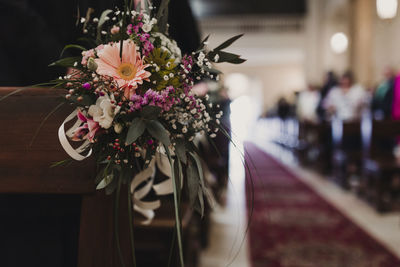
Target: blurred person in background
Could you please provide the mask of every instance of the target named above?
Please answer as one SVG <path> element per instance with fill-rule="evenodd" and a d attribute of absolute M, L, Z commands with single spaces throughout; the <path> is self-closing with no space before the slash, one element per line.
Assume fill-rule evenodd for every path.
<path fill-rule="evenodd" d="M 331 117 L 335 117 L 344 121 L 352 121 L 360 119 L 363 109 L 369 105 L 370 99 L 368 92 L 360 85 L 354 82 L 353 74 L 349 71 L 342 75 L 340 80 L 339 85 L 331 89 L 323 103 L 323 107 L 325 108 L 325 112 Z"/>
<path fill-rule="evenodd" d="M 317 112 L 318 116 L 318 118 L 323 122 L 326 118 L 325 110 L 323 106 L 323 103 L 326 97 L 330 91 L 333 87 L 337 86 L 338 83 L 336 74 L 332 71 L 328 71 L 325 76 L 324 83 L 320 91 L 320 97 L 316 112 Z"/>
<path fill-rule="evenodd" d="M 309 85 L 307 90 L 300 92 L 297 101 L 296 110 L 296 114 L 299 120 L 302 121 L 310 122 L 314 122 L 314 123 L 318 121 L 317 109 L 320 99 L 320 95 L 315 86 L 313 86 Z"/>
<path fill-rule="evenodd" d="M 392 67 L 386 67 L 383 72 L 384 78 L 382 82 L 378 86 L 375 91 L 373 95 L 371 106 L 374 118 L 378 120 L 387 119 L 391 117 L 393 100 L 394 87 L 395 77 L 395 73 Z"/>

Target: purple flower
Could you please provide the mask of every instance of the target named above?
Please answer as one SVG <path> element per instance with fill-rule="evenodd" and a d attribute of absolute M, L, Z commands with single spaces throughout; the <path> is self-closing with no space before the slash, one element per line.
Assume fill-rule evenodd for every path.
<path fill-rule="evenodd" d="M 87 90 L 91 89 L 91 84 L 87 82 L 83 84 L 82 87 Z"/>

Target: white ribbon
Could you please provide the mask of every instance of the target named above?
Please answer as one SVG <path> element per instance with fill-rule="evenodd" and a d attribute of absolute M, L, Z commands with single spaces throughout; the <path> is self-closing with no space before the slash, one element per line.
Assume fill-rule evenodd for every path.
<path fill-rule="evenodd" d="M 141 223 L 144 224 L 150 224 L 155 215 L 154 210 L 159 208 L 161 205 L 161 200 L 147 201 L 142 200 L 151 192 L 152 188 L 158 196 L 167 195 L 173 193 L 172 172 L 171 166 L 168 158 L 165 153 L 165 150 L 161 149 L 156 152 L 155 156 L 151 161 L 146 169 L 143 170 L 134 176 L 131 182 L 130 188 L 132 195 L 133 206 L 134 210 L 142 214 L 147 219 Z M 65 133 L 65 124 L 75 118 L 77 114 L 77 110 L 75 110 L 66 118 L 59 128 L 58 135 L 61 145 L 69 156 L 78 161 L 82 161 L 91 155 L 92 149 L 85 155 L 80 154 L 87 149 L 90 143 L 87 139 L 82 145 L 75 149 L 69 144 L 68 137 L 72 138 L 74 131 L 83 123 L 78 118 L 72 127 Z M 168 177 L 166 180 L 157 184 L 154 184 L 156 170 L 156 166 L 164 175 Z M 182 188 L 183 182 L 182 180 L 181 186 Z"/>
<path fill-rule="evenodd" d="M 152 188 L 158 196 L 167 195 L 173 193 L 172 172 L 171 166 L 168 157 L 164 153 L 160 152 L 156 152 L 155 157 L 151 161 L 146 169 L 143 170 L 139 173 L 132 179 L 131 186 L 132 200 L 134 205 L 134 209 L 138 212 L 142 214 L 146 219 L 142 224 L 150 224 L 155 215 L 154 210 L 160 207 L 161 203 L 160 200 L 152 201 L 143 201 L 143 198 L 147 196 L 150 192 Z M 166 180 L 157 184 L 154 184 L 154 180 L 156 171 L 156 165 L 162 173 L 168 177 Z M 141 185 L 140 189 L 136 189 Z M 183 184 L 181 182 L 181 187 Z"/>
<path fill-rule="evenodd" d="M 77 114 L 77 110 L 75 110 L 66 118 L 59 128 L 58 133 L 59 140 L 62 146 L 67 154 L 74 159 L 78 161 L 81 161 L 85 159 L 91 155 L 92 151 L 92 149 L 85 155 L 80 154 L 87 149 L 90 143 L 87 139 L 79 148 L 75 149 L 71 146 L 66 136 L 71 137 L 74 131 L 82 123 L 78 118 L 74 125 L 73 125 L 66 133 L 64 128 L 65 124 L 75 118 Z"/>

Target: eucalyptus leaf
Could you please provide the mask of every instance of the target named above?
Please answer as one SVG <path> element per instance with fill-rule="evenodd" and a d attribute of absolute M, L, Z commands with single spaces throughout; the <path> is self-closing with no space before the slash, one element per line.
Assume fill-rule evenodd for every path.
<path fill-rule="evenodd" d="M 157 119 L 160 114 L 162 110 L 160 107 L 156 106 L 145 106 L 140 113 L 142 117 L 146 119 L 151 120 Z"/>
<path fill-rule="evenodd" d="M 196 163 L 200 180 L 199 180 L 200 182 L 200 184 L 204 189 L 205 185 L 204 178 L 204 174 L 201 161 L 198 155 L 194 153 L 191 152 L 190 155 L 192 156 Z"/>
<path fill-rule="evenodd" d="M 105 193 L 106 195 L 110 195 L 114 192 L 118 185 L 118 179 L 112 179 L 112 180 L 105 188 Z"/>
<path fill-rule="evenodd" d="M 73 49 L 72 48 L 81 50 L 82 51 L 88 50 L 86 48 L 80 45 L 74 44 L 68 44 L 70 45 L 66 45 L 63 49 L 60 55 L 61 58 L 65 52 L 66 51 L 69 49 Z"/>
<path fill-rule="evenodd" d="M 199 180 L 198 172 L 196 168 L 193 164 L 195 164 L 190 160 L 188 160 L 188 162 L 186 170 L 187 177 L 186 178 L 188 191 L 189 199 L 190 206 L 193 208 L 198 197 L 199 187 L 200 187 Z"/>
<path fill-rule="evenodd" d="M 179 160 L 185 164 L 187 163 L 186 147 L 185 146 L 186 141 L 185 140 L 181 138 L 177 138 L 175 141 L 176 145 L 175 146 L 175 151 L 177 156 Z"/>
<path fill-rule="evenodd" d="M 196 51 L 195 53 L 199 53 L 199 52 L 204 50 L 205 44 L 208 40 L 210 36 L 211 35 L 207 35 L 203 41 L 201 42 L 199 47 Z"/>
<path fill-rule="evenodd" d="M 227 40 L 217 47 L 213 49 L 215 50 L 213 51 L 219 51 L 224 49 L 228 47 L 232 44 L 237 40 L 243 36 L 243 34 L 238 34 L 240 35 L 237 35 Z"/>
<path fill-rule="evenodd" d="M 198 198 L 196 202 L 195 203 L 194 207 L 195 211 L 197 211 L 201 216 L 202 218 L 204 215 L 204 198 L 203 194 L 201 190 L 199 190 L 198 193 Z"/>
<path fill-rule="evenodd" d="M 96 187 L 97 190 L 103 189 L 104 188 L 111 183 L 114 177 L 114 174 L 110 174 L 105 177 L 101 181 Z"/>
<path fill-rule="evenodd" d="M 171 145 L 171 142 L 166 129 L 164 127 L 159 121 L 155 120 L 151 120 L 149 121 L 145 121 L 147 131 L 156 139 L 163 143 L 163 144 L 167 146 Z"/>
<path fill-rule="evenodd" d="M 246 61 L 245 59 L 240 58 L 240 55 L 237 55 L 232 53 L 221 51 L 215 52 L 217 51 L 214 51 L 209 53 L 209 57 L 213 60 L 213 59 L 217 53 L 219 57 L 218 63 L 226 62 L 234 64 L 238 64 L 242 63 Z"/>
<path fill-rule="evenodd" d="M 136 141 L 138 137 L 140 137 L 143 133 L 146 127 L 145 123 L 144 122 L 141 118 L 135 118 L 132 122 L 129 128 L 126 138 L 126 144 L 129 145 Z"/>
<path fill-rule="evenodd" d="M 173 184 L 173 191 L 175 214 L 175 226 L 177 237 L 178 248 L 179 254 L 179 259 L 181 267 L 185 266 L 184 265 L 183 249 L 182 240 L 181 226 L 180 209 L 179 201 L 178 197 L 181 193 L 178 193 L 179 188 L 177 185 L 173 163 L 168 146 L 164 145 L 164 147 L 170 163 L 172 172 L 171 171 L 171 176 Z"/>
<path fill-rule="evenodd" d="M 80 62 L 80 57 L 66 57 L 68 58 L 63 58 L 56 61 L 50 64 L 49 63 L 49 67 L 53 66 L 70 67 L 74 67 L 75 62 Z"/>

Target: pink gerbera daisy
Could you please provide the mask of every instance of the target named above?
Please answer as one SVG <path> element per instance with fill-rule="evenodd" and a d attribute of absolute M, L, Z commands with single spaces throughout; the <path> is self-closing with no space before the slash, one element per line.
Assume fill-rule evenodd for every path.
<path fill-rule="evenodd" d="M 125 40 L 123 44 L 122 61 L 120 55 L 120 43 L 111 43 L 106 45 L 101 49 L 97 50 L 97 54 L 98 58 L 94 60 L 98 66 L 96 71 L 98 74 L 112 77 L 117 83 L 119 87 L 124 89 L 124 95 L 128 100 L 134 94 L 138 84 L 142 84 L 143 80 L 147 80 L 151 73 L 144 69 L 150 65 L 144 65 L 140 53 L 136 50 L 136 46 L 134 42 L 130 40 Z"/>

